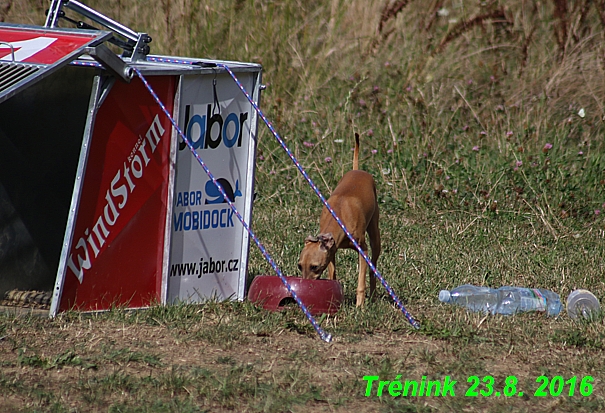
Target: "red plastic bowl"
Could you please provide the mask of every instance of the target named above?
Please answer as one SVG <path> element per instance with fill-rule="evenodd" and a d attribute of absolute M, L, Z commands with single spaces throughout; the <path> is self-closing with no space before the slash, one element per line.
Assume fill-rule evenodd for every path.
<path fill-rule="evenodd" d="M 332 314 L 337 312 L 343 300 L 343 292 L 341 284 L 337 280 L 320 279 L 316 280 L 304 279 L 297 277 L 288 277 L 286 278 L 292 289 L 309 310 L 312 315 L 316 315 L 325 313 Z M 253 280 L 248 293 L 248 299 L 252 302 L 259 305 L 268 310 L 275 311 L 283 310 L 286 304 L 295 302 L 292 296 L 288 291 L 286 287 L 278 276 L 257 276 Z"/>

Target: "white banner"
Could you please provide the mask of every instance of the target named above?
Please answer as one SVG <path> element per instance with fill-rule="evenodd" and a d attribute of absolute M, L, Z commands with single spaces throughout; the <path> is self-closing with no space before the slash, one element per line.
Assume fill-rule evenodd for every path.
<path fill-rule="evenodd" d="M 223 299 L 244 299 L 249 243 L 248 233 L 184 142 L 179 138 L 173 208 L 171 254 L 167 301 L 199 302 L 210 298 Z M 228 74 L 183 77 L 180 98 L 179 125 L 213 175 L 219 182 L 246 222 L 250 223 L 253 197 L 256 114 L 252 106 Z M 246 90 L 252 93 L 257 73 L 239 73 L 238 77 Z"/>

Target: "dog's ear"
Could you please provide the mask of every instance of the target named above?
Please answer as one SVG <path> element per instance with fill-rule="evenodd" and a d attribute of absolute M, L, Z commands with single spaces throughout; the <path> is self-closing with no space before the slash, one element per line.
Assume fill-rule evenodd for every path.
<path fill-rule="evenodd" d="M 334 247 L 335 243 L 332 233 L 326 233 L 324 234 L 319 234 L 317 238 L 321 245 L 320 244 L 320 249 L 328 251 Z"/>
<path fill-rule="evenodd" d="M 320 241 L 319 240 L 317 237 L 309 235 L 304 241 L 305 245 L 312 243 L 316 243 Z"/>

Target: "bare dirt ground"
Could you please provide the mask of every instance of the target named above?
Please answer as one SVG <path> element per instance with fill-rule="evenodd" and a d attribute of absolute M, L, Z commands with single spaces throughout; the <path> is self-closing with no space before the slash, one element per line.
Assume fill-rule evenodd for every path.
<path fill-rule="evenodd" d="M 303 324 L 287 324 L 270 332 L 246 330 L 233 319 L 219 321 L 208 314 L 188 325 L 167 325 L 164 320 L 152 316 L 146 321 L 118 320 L 114 317 L 20 318 L 0 318 L 0 397 L 3 412 L 42 411 L 101 412 L 110 411 L 313 412 L 442 411 L 525 411 L 529 412 L 590 411 L 603 407 L 603 359 L 599 349 L 571 346 L 564 342 L 532 345 L 530 336 L 526 340 L 502 341 L 500 334 L 510 320 L 469 318 L 479 328 L 472 334 L 463 331 L 447 339 L 433 337 L 437 333 L 417 332 L 404 328 L 399 331 L 370 331 L 366 333 L 337 335 L 332 343 L 326 344 Z M 363 376 L 379 376 L 382 381 L 404 380 L 455 380 L 454 395 L 392 397 L 386 384 L 381 398 L 377 396 L 378 380 L 374 383 L 369 397 L 365 396 L 368 382 Z M 593 376 L 590 395 L 582 396 L 577 382 L 573 396 L 569 396 L 571 384 L 564 385 L 560 396 L 534 397 L 539 385 L 535 380 L 543 374 L 551 382 L 557 375 L 565 379 Z M 478 376 L 477 396 L 467 393 L 472 383 L 471 376 Z M 515 387 L 505 388 L 509 376 L 516 378 Z M 493 389 L 488 386 L 487 376 L 494 378 Z M 514 392 L 509 398 L 504 396 L 505 391 Z"/>

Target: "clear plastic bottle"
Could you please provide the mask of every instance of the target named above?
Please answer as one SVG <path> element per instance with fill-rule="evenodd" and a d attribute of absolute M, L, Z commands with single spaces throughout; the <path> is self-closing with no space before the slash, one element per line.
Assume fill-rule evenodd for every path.
<path fill-rule="evenodd" d="M 511 287 L 507 286 L 496 289 L 485 287 L 479 287 L 471 285 L 462 285 L 450 291 L 442 290 L 439 295 L 440 301 L 461 306 L 473 311 L 479 311 L 488 312 L 492 314 L 499 314 L 510 315 L 521 312 L 536 311 L 546 312 L 550 316 L 557 316 L 561 311 L 563 307 L 559 295 L 551 291 L 544 289 L 534 289 L 518 287 Z"/>
<path fill-rule="evenodd" d="M 439 300 L 445 303 L 455 304 L 466 308 L 472 311 L 481 312 L 488 312 L 495 314 L 498 303 L 497 291 L 488 287 L 482 287 L 466 284 L 455 288 L 450 291 L 446 290 L 439 291 Z"/>

